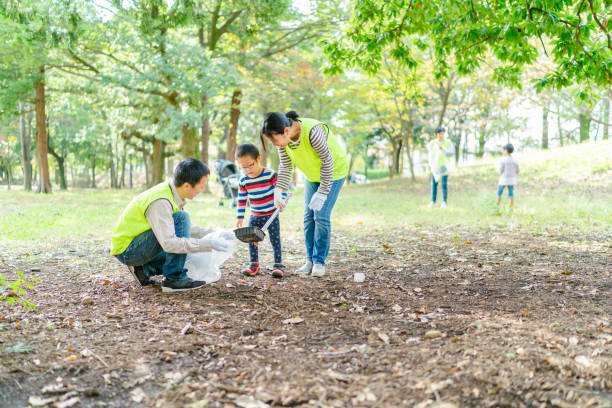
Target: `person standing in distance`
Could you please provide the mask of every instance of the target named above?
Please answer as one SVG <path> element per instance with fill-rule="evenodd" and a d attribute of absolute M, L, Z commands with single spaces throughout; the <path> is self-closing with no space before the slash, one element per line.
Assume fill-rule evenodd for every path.
<path fill-rule="evenodd" d="M 441 208 L 445 208 L 447 204 L 448 192 L 448 179 L 450 164 L 450 159 L 454 153 L 452 144 L 449 140 L 445 139 L 445 127 L 437 127 L 435 130 L 435 138 L 429 142 L 427 146 L 428 150 L 428 159 L 431 171 L 431 201 L 429 205 L 433 207 L 436 203 L 438 186 L 441 180 L 443 200 L 441 204 Z"/>

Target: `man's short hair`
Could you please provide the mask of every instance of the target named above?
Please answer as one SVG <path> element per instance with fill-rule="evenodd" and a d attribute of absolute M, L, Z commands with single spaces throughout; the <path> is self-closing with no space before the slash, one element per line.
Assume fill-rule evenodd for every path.
<path fill-rule="evenodd" d="M 191 158 L 187 158 L 180 161 L 174 170 L 174 182 L 175 186 L 179 187 L 188 182 L 191 186 L 194 186 L 200 182 L 202 178 L 210 174 L 209 168 L 200 160 Z"/>
<path fill-rule="evenodd" d="M 514 146 L 513 145 L 509 143 L 510 144 L 506 144 L 503 148 L 503 150 L 507 151 L 510 154 L 512 154 L 514 150 Z"/>
<path fill-rule="evenodd" d="M 435 130 L 435 134 L 437 134 L 441 132 L 445 132 L 447 130 L 444 127 L 440 126 L 441 127 L 437 127 Z"/>

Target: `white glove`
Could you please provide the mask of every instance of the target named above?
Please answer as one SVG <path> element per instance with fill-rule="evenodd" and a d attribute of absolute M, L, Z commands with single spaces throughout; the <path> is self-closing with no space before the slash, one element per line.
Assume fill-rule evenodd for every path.
<path fill-rule="evenodd" d="M 286 205 L 286 193 L 282 190 L 278 188 L 274 188 L 274 202 L 276 207 L 281 209 L 285 207 Z"/>
<path fill-rule="evenodd" d="M 213 250 L 219 251 L 221 252 L 225 252 L 229 250 L 229 246 L 225 239 L 217 238 L 211 238 L 213 237 L 208 238 L 206 237 L 201 239 L 202 247 L 208 249 L 208 251 Z"/>
<path fill-rule="evenodd" d="M 221 231 L 219 235 L 222 238 L 225 240 L 229 241 L 233 241 L 235 238 L 235 236 L 233 232 L 231 231 Z"/>
<path fill-rule="evenodd" d="M 321 210 L 327 198 L 326 194 L 319 193 L 318 191 L 314 193 L 308 206 L 308 208 L 314 211 L 318 211 Z"/>

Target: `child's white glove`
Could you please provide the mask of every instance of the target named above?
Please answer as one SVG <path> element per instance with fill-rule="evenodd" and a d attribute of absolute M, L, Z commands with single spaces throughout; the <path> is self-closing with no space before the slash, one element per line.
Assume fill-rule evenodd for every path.
<path fill-rule="evenodd" d="M 321 210 L 327 198 L 327 196 L 328 195 L 317 192 L 315 192 L 311 199 L 310 204 L 309 202 L 308 208 L 314 211 L 318 211 Z"/>
<path fill-rule="evenodd" d="M 286 199 L 287 195 L 284 191 L 279 188 L 275 188 L 274 191 L 274 203 L 277 208 L 284 208 L 286 205 Z"/>

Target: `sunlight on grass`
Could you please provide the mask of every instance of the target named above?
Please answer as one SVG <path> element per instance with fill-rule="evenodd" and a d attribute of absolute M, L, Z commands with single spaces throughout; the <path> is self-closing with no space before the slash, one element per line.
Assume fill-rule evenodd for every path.
<path fill-rule="evenodd" d="M 431 228 L 456 225 L 477 228 L 519 225 L 535 231 L 550 227 L 574 228 L 582 231 L 609 230 L 611 225 L 612 191 L 612 142 L 608 142 L 574 146 L 536 154 L 532 153 L 518 156 L 522 170 L 516 190 L 517 207 L 509 212 L 506 196 L 500 209 L 495 205 L 496 177 L 492 161 L 462 169 L 451 176 L 449 183 L 449 204 L 447 208 L 429 207 L 429 178 L 421 177 L 412 183 L 409 178 L 377 181 L 366 185 L 352 185 L 344 187 L 332 215 L 333 228 L 342 228 L 365 234 L 400 227 Z M 134 190 L 85 190 L 57 191 L 49 196 L 15 190 L 1 190 L 0 228 L 3 233 L 2 240 L 77 239 L 88 237 L 109 237 L 114 224 L 124 207 L 140 191 Z M 218 196 L 210 193 L 201 195 L 187 205 L 193 224 L 212 227 L 233 228 L 235 224 L 235 211 L 225 199 L 225 206 L 217 206 Z M 289 206 L 281 215 L 283 229 L 294 232 L 301 230 L 304 206 L 302 189 L 297 189 Z"/>

